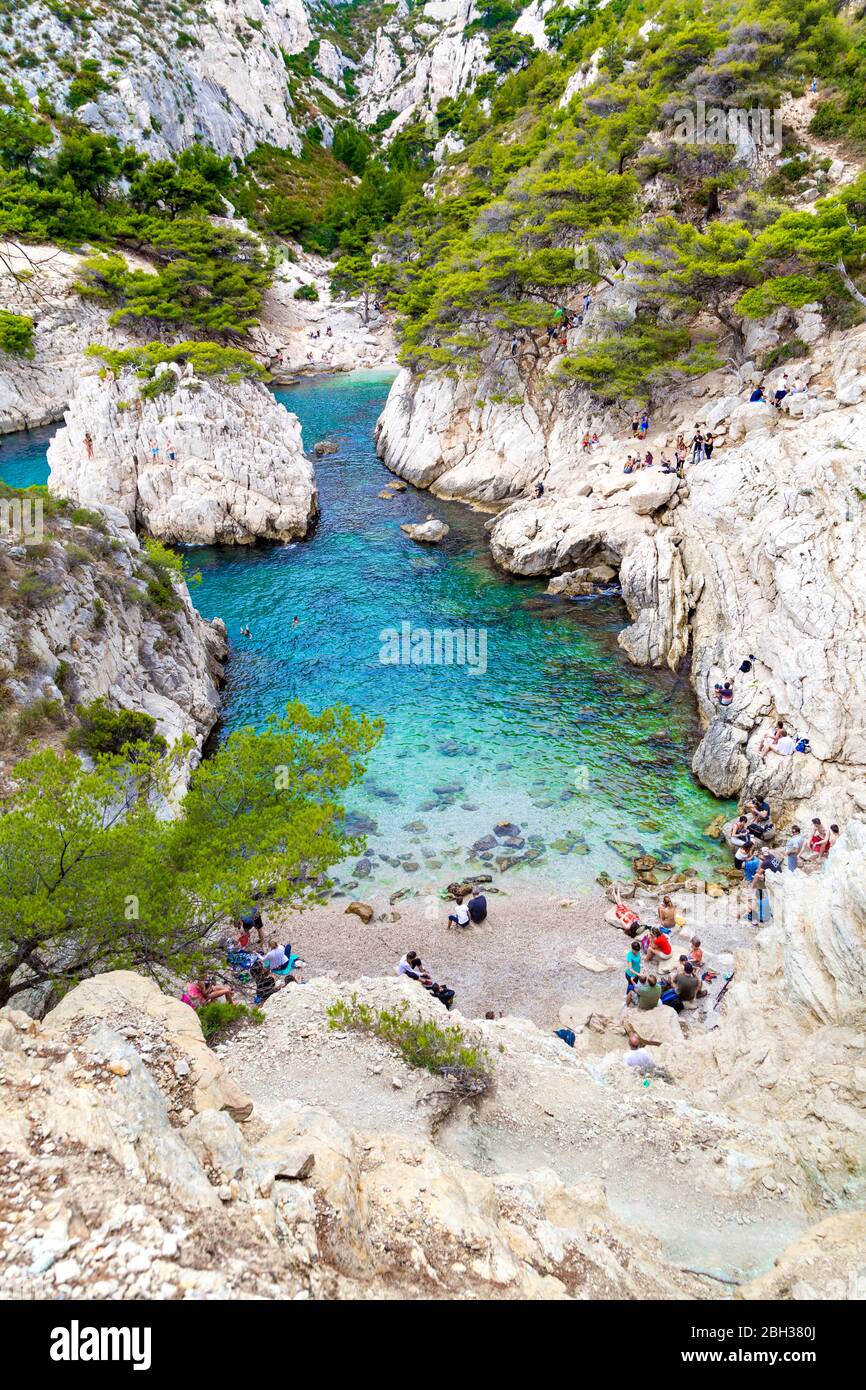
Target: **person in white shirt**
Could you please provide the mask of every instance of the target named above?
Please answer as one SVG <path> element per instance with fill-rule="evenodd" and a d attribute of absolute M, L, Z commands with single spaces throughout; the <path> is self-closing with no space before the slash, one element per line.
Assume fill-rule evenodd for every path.
<path fill-rule="evenodd" d="M 401 959 L 396 968 L 397 975 L 406 975 L 411 978 L 416 980 L 420 978 L 422 971 L 422 964 L 419 957 L 415 951 L 408 951 Z"/>
<path fill-rule="evenodd" d="M 629 1046 L 629 1051 L 624 1055 L 623 1060 L 624 1065 L 647 1070 L 654 1069 L 655 1064 L 651 1055 L 647 1048 L 641 1046 L 640 1040 L 636 1034 L 630 1034 L 628 1038 Z"/>
<path fill-rule="evenodd" d="M 269 950 L 262 958 L 264 964 L 271 970 L 277 970 L 281 969 L 289 962 L 284 947 L 275 941 L 269 942 Z"/>
<path fill-rule="evenodd" d="M 786 733 L 776 742 L 775 748 L 768 751 L 773 751 L 782 756 L 792 756 L 796 747 L 796 741 L 791 735 Z"/>
<path fill-rule="evenodd" d="M 455 912 L 448 917 L 448 924 L 454 924 L 459 927 L 464 928 L 469 925 L 470 919 L 467 908 L 464 906 L 462 897 L 456 898 L 456 905 Z"/>

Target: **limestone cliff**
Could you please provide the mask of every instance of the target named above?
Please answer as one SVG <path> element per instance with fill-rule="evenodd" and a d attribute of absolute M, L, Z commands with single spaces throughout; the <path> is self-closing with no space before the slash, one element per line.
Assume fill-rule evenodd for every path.
<path fill-rule="evenodd" d="M 75 720 L 74 707 L 104 696 L 111 707 L 140 710 L 156 718 L 157 730 L 170 742 L 189 734 L 199 749 L 218 719 L 219 690 L 227 648 L 224 624 L 205 621 L 195 612 L 185 585 L 177 581 L 171 608 L 155 604 L 147 588 L 153 576 L 138 542 L 120 512 L 104 507 L 89 514 L 62 507 L 44 518 L 42 539 L 35 545 L 20 542 L 12 530 L 0 535 L 0 681 L 3 697 L 0 766 L 4 772 L 22 755 L 33 734 L 45 744 L 61 740 Z"/>
<path fill-rule="evenodd" d="M 128 371 L 117 381 L 102 379 L 95 371 L 82 376 L 66 417 L 66 425 L 53 439 L 48 452 L 51 491 L 85 504 L 107 504 L 122 511 L 130 523 L 165 541 L 192 543 L 249 543 L 257 539 L 292 540 L 306 535 L 316 519 L 318 504 L 313 466 L 303 453 L 300 424 L 261 383 L 245 380 L 231 385 L 174 368 L 175 387 L 149 401 L 138 396 L 135 373 Z M 93 444 L 89 455 L 84 441 L 88 432 Z"/>
<path fill-rule="evenodd" d="M 635 663 L 677 666 L 688 648 L 691 675 L 706 733 L 695 755 L 694 772 L 719 796 L 747 788 L 837 819 L 864 807 L 866 588 L 857 558 L 865 480 L 861 444 L 866 418 L 859 375 L 866 357 L 866 329 L 826 335 L 813 308 L 800 313 L 796 330 L 811 341 L 810 358 L 798 367 L 809 393 L 788 398 L 780 411 L 747 400 L 759 372 L 751 360 L 736 374 L 712 372 L 659 403 L 644 445 L 657 458 L 653 471 L 623 475 L 623 461 L 633 445 L 615 414 L 603 412 L 585 392 L 544 389 L 530 363 L 495 358 L 480 379 L 468 382 L 431 374 L 416 382 L 406 371 L 395 382 L 378 428 L 378 450 L 388 466 L 420 487 L 501 509 L 489 529 L 493 556 L 506 570 L 525 575 L 557 574 L 601 561 L 616 566 L 632 621 L 619 640 Z M 658 460 L 681 430 L 690 439 L 695 426 L 712 428 L 717 442 L 712 460 L 687 469 L 684 481 L 659 471 Z M 777 718 L 811 741 L 812 756 L 760 758 L 760 737 Z M 751 675 L 736 682 L 733 707 L 719 711 L 712 689 L 752 652 L 758 657 Z M 585 431 L 598 431 L 601 447 L 587 454 L 580 446 Z M 544 481 L 545 495 L 537 501 L 526 496 L 535 481 Z M 768 339 L 746 344 L 755 353 L 779 336 L 770 329 Z"/>

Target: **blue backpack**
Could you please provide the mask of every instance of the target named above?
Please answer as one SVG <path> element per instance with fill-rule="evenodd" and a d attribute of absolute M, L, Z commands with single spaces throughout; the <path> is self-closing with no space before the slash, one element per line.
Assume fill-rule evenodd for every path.
<path fill-rule="evenodd" d="M 569 1028 L 563 1028 L 556 1031 L 555 1036 L 560 1037 L 569 1047 L 574 1047 L 576 1039 L 574 1031 Z"/>

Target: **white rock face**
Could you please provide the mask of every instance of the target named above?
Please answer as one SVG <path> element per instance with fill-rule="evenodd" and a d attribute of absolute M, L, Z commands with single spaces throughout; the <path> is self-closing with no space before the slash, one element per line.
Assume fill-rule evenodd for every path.
<path fill-rule="evenodd" d="M 81 34 L 75 24 L 65 23 L 40 0 L 31 0 L 11 15 L 12 30 L 3 39 L 3 48 L 22 42 L 37 61 L 17 74 L 29 97 L 35 101 L 38 91 L 45 88 L 62 111 L 71 78 L 59 65 L 65 60 L 95 59 L 106 88 L 75 112 L 79 120 L 159 158 L 200 140 L 222 154 L 247 155 L 257 144 L 268 143 L 300 153 L 301 139 L 292 120 L 287 70 L 282 55 L 303 51 L 313 37 L 303 0 L 207 0 L 198 9 L 181 14 L 163 13 L 155 26 L 139 4 L 121 0 L 112 7 L 109 23 L 102 15 Z M 124 60 L 121 68 L 111 61 L 117 54 Z"/>
<path fill-rule="evenodd" d="M 86 505 L 106 503 L 122 511 L 130 523 L 165 541 L 193 543 L 249 543 L 257 539 L 288 540 L 306 536 L 316 517 L 318 502 L 313 467 L 303 452 L 298 419 L 285 410 L 262 384 L 246 381 L 231 386 L 214 379 L 179 378 L 176 388 L 148 403 L 136 399 L 136 378 L 130 371 L 118 382 L 103 381 L 95 374 L 82 378 L 62 428 L 49 446 L 50 490 Z M 89 431 L 94 455 L 89 458 L 84 440 Z"/>
<path fill-rule="evenodd" d="M 51 246 L 35 246 L 24 249 L 10 243 L 1 243 L 0 252 L 14 274 L 0 276 L 0 308 L 33 319 L 34 358 L 0 353 L 0 434 L 59 420 L 73 393 L 75 381 L 80 373 L 85 349 L 94 340 L 113 347 L 126 345 L 129 338 L 107 326 L 108 312 L 76 294 L 72 286 L 83 258 Z M 29 278 L 19 281 L 14 276 L 28 271 Z"/>
<path fill-rule="evenodd" d="M 424 6 L 418 23 L 407 29 L 403 6 L 378 30 L 360 65 L 357 81 L 359 94 L 358 115 L 362 122 L 371 125 L 384 110 L 432 116 L 440 99 L 458 95 L 488 69 L 486 39 L 482 34 L 465 35 L 466 26 L 476 17 L 474 0 L 434 0 Z M 388 133 L 396 133 L 396 121 Z"/>
<path fill-rule="evenodd" d="M 196 613 L 185 584 L 175 585 L 179 604 L 167 624 L 147 605 L 145 579 L 141 577 L 143 554 L 122 513 L 100 506 L 108 531 L 105 541 L 93 529 L 74 526 L 68 518 L 59 517 L 50 523 L 57 536 L 39 562 L 39 572 L 50 586 L 47 600 L 22 615 L 12 591 L 0 606 L 0 679 L 5 703 L 24 709 L 42 699 L 53 700 L 69 714 L 74 706 L 104 696 L 112 707 L 142 711 L 157 719 L 157 730 L 170 744 L 189 734 L 200 749 L 218 718 L 219 690 L 227 648 L 225 626 L 221 621 L 207 622 Z M 25 547 L 14 548 L 9 537 L 1 537 L 0 548 L 8 575 L 24 574 L 30 564 Z M 80 562 L 70 566 L 68 556 L 73 545 L 81 554 Z M 61 662 L 67 673 L 59 688 Z M 22 644 L 28 651 L 26 663 L 22 659 Z"/>
<path fill-rule="evenodd" d="M 397 379 L 378 426 L 378 451 L 393 471 L 438 495 L 506 506 L 489 528 L 493 557 L 506 569 L 525 575 L 553 574 L 601 562 L 616 565 L 632 624 L 619 639 L 634 662 L 676 667 L 690 646 L 692 679 L 706 731 L 692 763 L 697 776 L 719 796 L 757 790 L 778 804 L 839 820 L 866 807 L 866 580 L 859 556 L 866 477 L 862 446 L 866 423 L 859 382 L 866 360 L 866 331 L 859 329 L 820 340 L 810 360 L 790 370 L 811 383 L 808 395 L 789 396 L 784 410 L 749 402 L 731 375 L 715 373 L 658 403 L 648 444 L 657 458 L 679 431 L 709 425 L 718 433 L 713 461 L 688 468 L 684 485 L 655 469 L 624 476 L 621 463 L 632 446 L 616 416 L 604 417 L 580 392 L 539 393 L 522 364 L 500 357 L 476 383 L 428 375 L 416 383 L 406 371 Z M 760 757 L 757 744 L 776 719 L 811 742 L 811 755 Z M 714 701 L 713 686 L 734 671 L 750 651 L 758 657 L 753 675 L 736 681 L 734 705 L 722 712 Z M 578 447 L 584 431 L 596 429 L 602 446 L 588 456 Z M 546 488 L 540 501 L 526 497 L 539 478 Z"/>

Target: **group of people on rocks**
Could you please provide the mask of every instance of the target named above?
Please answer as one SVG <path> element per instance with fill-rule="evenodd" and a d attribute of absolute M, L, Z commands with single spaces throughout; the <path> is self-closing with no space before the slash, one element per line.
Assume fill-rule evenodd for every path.
<path fill-rule="evenodd" d="M 197 1009 L 214 1002 L 234 1003 L 234 992 L 237 986 L 252 986 L 254 990 L 254 1005 L 262 1004 L 280 988 L 293 983 L 301 983 L 302 960 L 292 952 L 291 944 L 282 945 L 275 939 L 268 940 L 268 950 L 264 949 L 264 924 L 260 908 L 256 904 L 242 915 L 231 938 L 225 943 L 225 962 L 235 981 L 235 986 L 219 984 L 213 976 L 187 984 L 181 996 L 182 1001 Z M 258 949 L 250 943 L 252 934 L 257 935 Z"/>
<path fill-rule="evenodd" d="M 614 886 L 618 926 L 632 938 L 625 963 L 626 1005 L 644 1012 L 664 1004 L 680 1014 L 685 1008 L 695 1008 L 697 999 L 707 996 L 707 983 L 715 977 L 715 972 L 705 969 L 700 937 L 692 936 L 688 954 L 680 954 L 675 963 L 671 935 L 675 926 L 684 926 L 685 918 L 678 914 L 670 896 L 665 895 L 658 906 L 658 922 L 649 926 L 642 924 L 639 913 L 623 901 L 619 885 Z"/>
<path fill-rule="evenodd" d="M 713 433 L 696 429 L 689 445 L 682 433 L 678 434 L 673 449 L 673 459 L 664 448 L 657 460 L 662 472 L 682 477 L 689 456 L 693 465 L 712 459 L 715 443 Z M 626 474 L 655 466 L 656 458 L 650 449 L 642 456 L 638 453 L 628 455 L 622 471 Z M 649 414 L 645 411 L 641 414 L 635 413 L 632 420 L 632 436 L 643 442 L 649 428 Z"/>
<path fill-rule="evenodd" d="M 750 394 L 750 403 L 756 403 L 773 404 L 778 410 L 787 396 L 795 394 L 804 395 L 808 394 L 808 385 L 802 378 L 798 377 L 791 381 L 787 373 L 782 373 L 772 393 L 771 400 L 767 397 L 763 384 L 756 386 Z"/>

